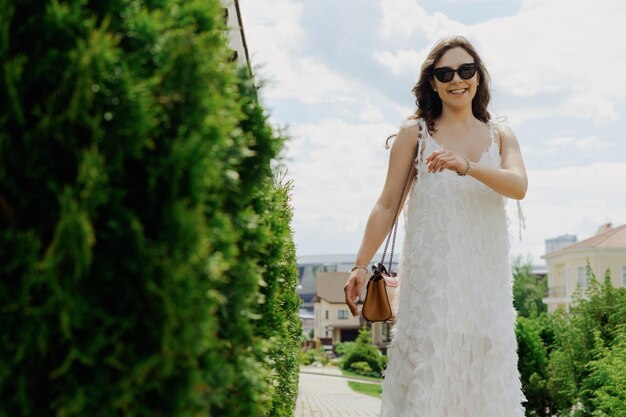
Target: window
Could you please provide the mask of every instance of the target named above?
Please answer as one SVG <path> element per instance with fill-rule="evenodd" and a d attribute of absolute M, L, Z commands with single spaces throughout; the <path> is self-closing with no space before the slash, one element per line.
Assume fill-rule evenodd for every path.
<path fill-rule="evenodd" d="M 391 340 L 391 327 L 389 323 L 383 322 L 382 327 L 382 336 L 383 342 L 390 342 Z"/>
<path fill-rule="evenodd" d="M 338 319 L 347 319 L 349 318 L 348 314 L 348 310 L 338 310 Z"/>
<path fill-rule="evenodd" d="M 582 288 L 587 288 L 587 273 L 586 266 L 580 266 L 577 268 L 578 272 L 578 285 Z"/>
<path fill-rule="evenodd" d="M 329 319 L 329 310 L 325 310 L 325 319 Z"/>
<path fill-rule="evenodd" d="M 622 266 L 622 287 L 626 287 L 626 266 Z"/>

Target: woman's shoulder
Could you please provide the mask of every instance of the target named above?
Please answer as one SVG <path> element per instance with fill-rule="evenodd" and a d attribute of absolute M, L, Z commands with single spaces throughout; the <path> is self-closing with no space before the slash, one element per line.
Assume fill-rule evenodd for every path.
<path fill-rule="evenodd" d="M 403 129 L 421 125 L 423 121 L 422 120 L 422 119 L 410 117 L 403 120 L 400 126 L 400 129 Z"/>
<path fill-rule="evenodd" d="M 398 134 L 399 135 L 414 137 L 418 135 L 422 126 L 424 126 L 422 119 L 414 118 L 407 118 L 401 123 Z"/>
<path fill-rule="evenodd" d="M 489 120 L 488 124 L 499 134 L 506 134 L 512 131 L 509 125 L 507 117 L 502 115 L 497 115 Z"/>
<path fill-rule="evenodd" d="M 398 146 L 402 148 L 412 146 L 414 146 L 415 141 L 418 137 L 420 132 L 420 124 L 419 119 L 406 118 L 408 119 L 403 120 L 401 124 L 397 133 L 391 136 L 387 139 L 386 148 L 389 148 L 389 139 L 395 138 L 393 142 L 393 146 Z"/>
<path fill-rule="evenodd" d="M 515 134 L 510 125 L 506 116 L 497 116 L 489 121 L 490 127 L 491 125 L 495 132 L 495 137 L 499 140 L 500 149 L 508 145 L 513 145 L 517 146 L 518 142 L 517 138 Z"/>

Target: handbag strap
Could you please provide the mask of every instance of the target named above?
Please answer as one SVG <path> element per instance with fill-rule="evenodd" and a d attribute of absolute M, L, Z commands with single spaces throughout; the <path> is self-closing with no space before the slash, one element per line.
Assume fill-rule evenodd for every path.
<path fill-rule="evenodd" d="M 422 140 L 422 125 L 418 122 L 419 131 L 418 138 L 414 153 L 410 163 L 408 172 L 403 185 L 399 200 L 397 205 L 392 224 L 388 233 L 386 243 L 383 252 L 380 264 L 384 265 L 387 249 L 390 241 L 393 235 L 389 264 L 389 274 L 391 274 L 391 270 L 394 250 L 395 245 L 400 207 L 410 176 L 411 171 L 418 155 L 418 151 Z"/>

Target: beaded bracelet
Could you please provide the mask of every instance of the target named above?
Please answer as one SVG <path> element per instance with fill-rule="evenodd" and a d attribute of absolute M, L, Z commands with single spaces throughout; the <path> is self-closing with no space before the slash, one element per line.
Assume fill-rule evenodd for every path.
<path fill-rule="evenodd" d="M 464 158 L 466 162 L 466 168 L 464 172 L 461 172 L 463 173 L 457 171 L 457 175 L 460 176 L 466 176 L 468 173 L 470 169 L 470 162 L 468 158 L 466 157 L 464 157 Z"/>
<path fill-rule="evenodd" d="M 358 266 L 354 266 L 350 271 L 351 273 L 356 269 L 362 268 L 363 269 L 364 269 L 367 273 L 368 269 L 366 266 L 362 266 L 356 265 Z"/>

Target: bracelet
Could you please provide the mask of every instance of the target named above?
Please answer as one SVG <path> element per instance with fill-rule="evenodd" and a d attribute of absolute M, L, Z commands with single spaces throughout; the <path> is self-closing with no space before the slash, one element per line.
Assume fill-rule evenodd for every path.
<path fill-rule="evenodd" d="M 358 268 L 364 269 L 367 273 L 368 269 L 366 266 L 362 266 L 358 265 L 356 266 L 355 266 L 350 270 L 351 274 L 355 269 L 360 269 Z"/>
<path fill-rule="evenodd" d="M 468 173 L 470 169 L 470 162 L 468 158 L 466 157 L 464 157 L 464 158 L 466 162 L 466 167 L 465 171 L 461 173 L 462 172 L 457 171 L 457 175 L 460 176 L 466 176 Z"/>

